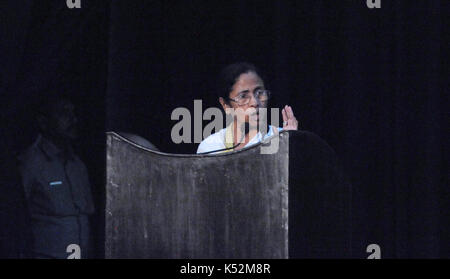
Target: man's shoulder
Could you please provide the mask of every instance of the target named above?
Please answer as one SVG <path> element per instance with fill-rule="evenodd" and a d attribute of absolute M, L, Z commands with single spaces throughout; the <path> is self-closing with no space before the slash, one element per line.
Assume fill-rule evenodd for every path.
<path fill-rule="evenodd" d="M 207 152 L 225 148 L 225 128 L 205 138 L 200 144 L 197 150 L 197 153 L 200 153 Z"/>
<path fill-rule="evenodd" d="M 17 159 L 21 165 L 24 164 L 29 163 L 27 162 L 38 160 L 40 156 L 38 147 L 37 147 L 35 143 L 34 143 L 26 148 L 17 154 Z"/>
<path fill-rule="evenodd" d="M 17 155 L 16 159 L 20 170 L 22 171 L 32 169 L 42 166 L 43 163 L 46 158 L 45 157 L 45 156 L 40 149 L 38 145 L 38 140 L 35 141 L 35 142 L 26 148 Z"/>

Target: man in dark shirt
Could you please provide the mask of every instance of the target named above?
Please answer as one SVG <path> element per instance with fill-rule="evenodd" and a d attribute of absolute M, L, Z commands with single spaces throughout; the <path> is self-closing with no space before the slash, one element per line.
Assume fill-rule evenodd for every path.
<path fill-rule="evenodd" d="M 94 213 L 93 201 L 86 167 L 73 150 L 73 141 L 77 139 L 78 134 L 76 125 L 77 121 L 74 110 L 74 106 L 68 99 L 61 97 L 54 97 L 49 99 L 39 107 L 36 119 L 40 129 L 40 134 L 35 142 L 19 156 L 20 168 L 24 190 L 32 222 L 34 256 L 38 258 L 67 258 L 73 250 L 67 248 L 72 244 L 80 246 L 80 258 L 89 258 L 90 249 L 90 228 L 88 216 Z"/>

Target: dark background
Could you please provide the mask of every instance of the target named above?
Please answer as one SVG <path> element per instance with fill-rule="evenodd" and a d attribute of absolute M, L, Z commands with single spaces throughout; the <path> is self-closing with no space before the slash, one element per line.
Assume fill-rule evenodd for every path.
<path fill-rule="evenodd" d="M 73 96 L 77 105 L 84 134 L 77 147 L 89 170 L 97 205 L 101 209 L 104 199 L 104 131 L 126 131 L 145 137 L 163 151 L 174 153 L 194 153 L 198 144 L 173 144 L 170 138 L 170 130 L 176 122 L 170 119 L 171 112 L 178 107 L 193 108 L 193 99 L 203 99 L 203 108 L 219 105 L 215 96 L 215 79 L 220 69 L 227 64 L 238 61 L 252 62 L 264 72 L 266 85 L 274 94 L 272 107 L 291 105 L 302 129 L 314 132 L 328 142 L 336 151 L 353 186 L 353 257 L 367 258 L 366 246 L 375 243 L 381 245 L 382 257 L 399 258 L 423 258 L 450 257 L 450 233 L 447 142 L 449 95 L 448 61 L 450 1 L 392 1 L 382 0 L 382 9 L 368 9 L 364 0 L 328 1 L 322 0 L 290 1 L 82 1 L 82 9 L 68 9 L 64 0 L 44 1 L 2 1 L 0 19 L 0 65 L 2 158 L 0 167 L 2 182 L 2 229 L 3 257 L 13 257 L 18 249 L 27 250 L 26 216 L 22 212 L 17 175 L 13 172 L 15 154 L 33 142 L 37 134 L 32 115 L 34 102 L 49 92 L 66 92 Z M 97 256 L 102 256 L 102 210 L 94 217 L 96 226 Z"/>

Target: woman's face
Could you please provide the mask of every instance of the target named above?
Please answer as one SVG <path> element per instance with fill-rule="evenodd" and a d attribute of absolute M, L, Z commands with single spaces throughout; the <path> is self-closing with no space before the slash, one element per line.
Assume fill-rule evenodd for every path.
<path fill-rule="evenodd" d="M 254 97 L 254 92 L 259 89 L 264 89 L 264 84 L 262 80 L 256 73 L 252 72 L 248 72 L 240 75 L 235 83 L 232 88 L 232 90 L 229 94 L 229 99 L 227 104 L 221 97 L 220 101 L 224 109 L 231 108 L 235 110 L 235 113 L 238 124 L 247 123 L 253 128 L 258 126 L 259 117 L 258 108 L 266 106 Z M 250 99 L 248 103 L 243 105 L 233 100 L 238 100 L 243 96 L 250 96 Z"/>

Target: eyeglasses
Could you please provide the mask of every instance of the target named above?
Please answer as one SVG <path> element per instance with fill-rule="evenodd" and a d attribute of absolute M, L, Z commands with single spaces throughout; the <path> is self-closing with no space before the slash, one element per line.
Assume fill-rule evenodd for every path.
<path fill-rule="evenodd" d="M 246 91 L 239 94 L 237 97 L 233 98 L 227 98 L 230 100 L 235 102 L 239 105 L 242 106 L 247 104 L 250 102 L 252 93 L 250 91 Z M 266 104 L 269 99 L 272 93 L 268 90 L 262 89 L 257 89 L 253 94 L 255 98 L 256 99 L 264 105 Z"/>

